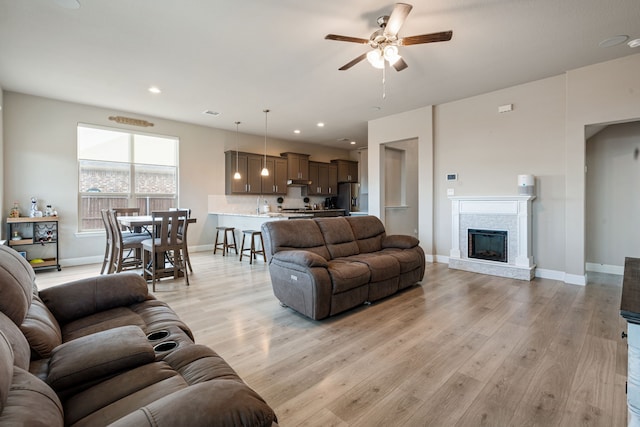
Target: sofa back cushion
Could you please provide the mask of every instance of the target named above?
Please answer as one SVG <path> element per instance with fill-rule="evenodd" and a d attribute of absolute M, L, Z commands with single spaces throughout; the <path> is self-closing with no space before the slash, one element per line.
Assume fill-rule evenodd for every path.
<path fill-rule="evenodd" d="M 10 319 L 2 313 L 0 313 L 0 331 L 4 334 L 11 346 L 13 351 L 13 356 L 12 363 L 16 366 L 26 370 L 28 370 L 30 366 L 30 357 L 31 355 L 29 345 L 22 332 L 16 324 Z"/>
<path fill-rule="evenodd" d="M 0 414 L 3 411 L 6 404 L 11 386 L 13 375 L 13 361 L 14 359 L 12 346 L 8 339 L 1 329 L 0 331 Z"/>
<path fill-rule="evenodd" d="M 7 246 L 0 246 L 0 311 L 9 317 L 16 325 L 20 325 L 24 319 L 30 305 L 34 289 L 35 274 L 33 269 L 26 260 L 19 253 Z"/>
<path fill-rule="evenodd" d="M 44 304 L 39 297 L 34 295 L 32 302 L 25 319 L 20 327 L 21 330 L 28 341 L 32 351 L 34 359 L 49 358 L 53 349 L 62 343 L 62 335 L 60 327 L 55 318 Z"/>
<path fill-rule="evenodd" d="M 330 255 L 319 227 L 313 219 L 299 219 L 297 220 L 279 220 L 266 222 L 262 224 L 262 231 L 267 257 L 270 259 L 272 255 L 278 252 L 288 250 L 297 250 L 304 249 L 316 253 L 329 261 Z"/>
<path fill-rule="evenodd" d="M 323 235 L 325 243 L 332 259 L 359 254 L 359 248 L 357 244 L 351 227 L 344 217 L 328 217 L 326 218 L 316 218 L 315 220 L 319 227 Z"/>
<path fill-rule="evenodd" d="M 374 216 L 350 216 L 345 218 L 351 227 L 357 243 L 360 253 L 367 253 L 379 251 L 382 249 L 382 240 L 386 233 L 384 226 L 380 219 Z"/>

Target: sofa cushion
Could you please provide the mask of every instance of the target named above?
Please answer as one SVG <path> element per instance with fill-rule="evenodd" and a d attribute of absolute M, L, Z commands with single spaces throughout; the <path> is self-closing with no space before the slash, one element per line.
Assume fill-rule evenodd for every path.
<path fill-rule="evenodd" d="M 106 425 L 145 405 L 188 386 L 183 378 L 165 362 L 161 361 L 146 364 L 125 372 L 101 382 L 66 399 L 64 404 L 65 424 L 69 425 L 86 426 Z"/>
<path fill-rule="evenodd" d="M 13 362 L 14 356 L 12 346 L 8 339 L 1 329 L 0 331 L 0 413 L 1 413 L 7 401 L 12 383 L 14 367 Z"/>
<path fill-rule="evenodd" d="M 26 370 L 30 370 L 30 363 L 31 351 L 28 343 L 22 332 L 15 323 L 12 322 L 7 316 L 0 312 L 0 329 L 4 334 L 11 346 L 13 351 L 13 358 L 12 362 L 14 365 Z"/>
<path fill-rule="evenodd" d="M 347 291 L 367 284 L 370 280 L 370 271 L 367 265 L 359 262 L 354 262 L 347 259 L 338 259 L 328 262 L 328 269 L 332 284 L 332 293 L 335 294 Z"/>
<path fill-rule="evenodd" d="M 176 326 L 182 329 L 193 341 L 193 334 L 189 328 L 165 302 L 153 299 L 123 307 L 114 308 L 83 317 L 68 323 L 61 327 L 63 340 L 65 342 L 98 332 L 122 326 L 133 325 L 137 326 L 145 332 L 162 329 L 171 326 Z"/>
<path fill-rule="evenodd" d="M 96 276 L 67 283 L 42 290 L 39 295 L 44 303 L 62 326 L 69 322 L 103 311 L 119 307 L 124 307 L 153 298 L 149 295 L 146 281 L 138 274 L 131 272 Z"/>
<path fill-rule="evenodd" d="M 362 254 L 353 256 L 349 258 L 352 261 L 357 261 L 365 264 L 370 269 L 370 282 L 377 282 L 386 280 L 391 278 L 396 277 L 400 274 L 400 266 L 398 261 L 395 257 L 381 253 L 370 253 L 366 254 Z"/>
<path fill-rule="evenodd" d="M 0 311 L 7 315 L 16 325 L 20 325 L 24 319 L 30 306 L 33 293 L 35 276 L 33 269 L 26 260 L 17 252 L 9 247 L 0 245 Z"/>
<path fill-rule="evenodd" d="M 111 427 L 130 427 L 153 426 L 157 425 L 155 420 L 162 420 L 162 425 L 174 426 L 209 425 L 219 427 L 252 426 L 257 427 L 272 427 L 277 421 L 275 414 L 272 410 L 257 393 L 243 383 L 220 380 L 216 380 L 189 387 L 151 403 L 126 416 L 113 423 Z"/>
<path fill-rule="evenodd" d="M 57 321 L 37 295 L 34 295 L 29 309 L 26 318 L 20 326 L 21 330 L 28 341 L 35 358 L 41 359 L 50 357 L 51 352 L 54 348 L 62 343 L 62 335 Z"/>
<path fill-rule="evenodd" d="M 73 388 L 79 385 L 117 374 L 122 371 L 155 361 L 155 354 L 153 348 L 140 328 L 133 326 L 125 326 L 79 338 L 56 347 L 53 351 L 49 363 L 49 373 L 46 381 L 57 391 Z"/>
<path fill-rule="evenodd" d="M 316 222 L 312 219 L 299 219 L 295 220 L 269 221 L 262 224 L 264 242 L 268 257 L 278 252 L 288 250 L 304 249 L 315 253 L 328 260 L 331 258 L 325 244 L 323 236 Z M 277 226 L 273 225 L 278 222 Z"/>
<path fill-rule="evenodd" d="M 326 245 L 332 259 L 354 255 L 359 253 L 359 248 L 350 225 L 344 218 L 315 218 L 324 238 Z"/>
<path fill-rule="evenodd" d="M 382 240 L 385 236 L 385 229 L 383 223 L 376 216 L 351 216 L 345 218 L 350 224 L 357 243 L 359 248 L 359 253 L 368 253 L 378 251 L 382 249 Z"/>
<path fill-rule="evenodd" d="M 424 265 L 424 256 L 422 252 L 418 250 L 386 249 L 382 252 L 385 254 L 393 257 L 399 262 L 400 270 L 400 274 L 420 268 Z"/>
<path fill-rule="evenodd" d="M 44 382 L 28 372 L 18 367 L 14 367 L 14 371 L 12 383 L 8 398 L 0 415 L 0 426 L 31 426 L 62 427 L 64 418 L 62 406 L 58 397 L 51 388 L 47 386 Z"/>

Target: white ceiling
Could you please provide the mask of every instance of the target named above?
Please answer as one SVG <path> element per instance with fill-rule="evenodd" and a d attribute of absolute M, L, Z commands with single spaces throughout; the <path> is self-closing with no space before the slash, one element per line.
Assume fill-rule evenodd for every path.
<path fill-rule="evenodd" d="M 403 71 L 386 70 L 386 99 L 382 99 L 382 73 L 364 61 L 345 72 L 337 69 L 367 50 L 367 46 L 323 39 L 329 33 L 366 38 L 377 29 L 376 17 L 390 13 L 394 2 L 379 0 L 79 0 L 81 7 L 76 10 L 65 9 L 53 0 L 0 0 L 0 87 L 7 90 L 127 111 L 132 116 L 143 114 L 232 130 L 239 119 L 241 132 L 264 135 L 264 109 L 269 107 L 269 136 L 354 149 L 341 139 L 356 140 L 356 147 L 366 146 L 367 121 L 431 104 L 439 104 L 559 74 L 572 69 L 640 52 L 623 44 L 606 48 L 598 46 L 602 40 L 621 34 L 640 39 L 640 0 L 442 0 L 416 1 L 399 36 L 407 36 L 453 29 L 453 39 L 447 42 L 401 47 L 400 53 L 410 67 Z M 146 90 L 154 84 L 163 91 L 155 96 Z M 205 109 L 222 113 L 216 117 L 201 114 Z M 323 129 L 316 126 L 319 120 L 327 124 Z"/>

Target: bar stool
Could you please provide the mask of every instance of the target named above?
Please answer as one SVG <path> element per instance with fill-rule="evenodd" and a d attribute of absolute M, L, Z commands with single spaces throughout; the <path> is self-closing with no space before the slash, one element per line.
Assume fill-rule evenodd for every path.
<path fill-rule="evenodd" d="M 217 226 L 216 238 L 214 248 L 214 255 L 218 248 L 222 249 L 222 255 L 225 256 L 228 252 L 230 247 L 231 248 L 235 249 L 236 254 L 238 254 L 238 251 L 235 236 L 235 227 Z M 228 232 L 232 232 L 231 233 L 233 244 L 230 244 L 227 236 Z M 223 234 L 223 239 L 221 243 L 218 239 L 221 230 Z"/>
<path fill-rule="evenodd" d="M 256 230 L 243 230 L 243 237 L 241 246 L 240 257 L 241 262 L 244 252 L 249 251 L 250 264 L 252 264 L 253 259 L 257 259 L 257 254 L 262 254 L 265 262 L 266 262 L 266 257 L 265 253 L 263 240 L 261 232 Z M 245 248 L 245 236 L 250 235 L 251 243 L 249 248 Z M 256 250 L 256 238 L 259 237 L 260 246 L 261 250 Z"/>

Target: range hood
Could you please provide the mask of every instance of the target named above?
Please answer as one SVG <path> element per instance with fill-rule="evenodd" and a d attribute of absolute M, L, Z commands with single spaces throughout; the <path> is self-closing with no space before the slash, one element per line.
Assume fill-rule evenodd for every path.
<path fill-rule="evenodd" d="M 296 187 L 304 187 L 308 186 L 312 184 L 312 181 L 308 180 L 298 179 L 291 179 L 287 180 L 287 186 Z"/>

